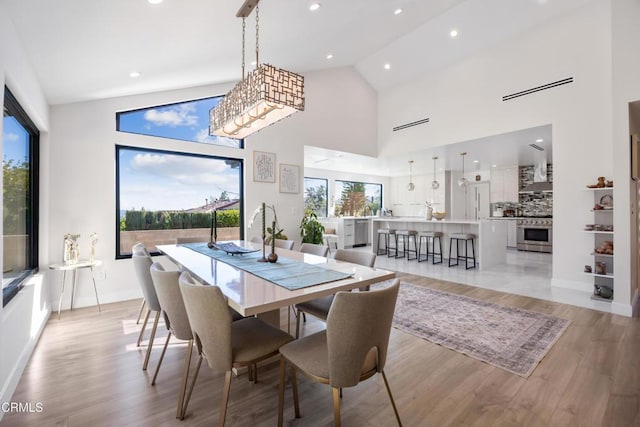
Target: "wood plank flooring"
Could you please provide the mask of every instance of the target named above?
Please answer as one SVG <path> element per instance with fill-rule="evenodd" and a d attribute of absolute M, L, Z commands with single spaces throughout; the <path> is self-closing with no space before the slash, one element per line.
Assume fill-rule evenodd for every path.
<path fill-rule="evenodd" d="M 529 378 L 525 379 L 400 331 L 393 329 L 386 370 L 404 426 L 640 426 L 640 319 L 627 318 L 596 311 L 416 276 L 399 274 L 403 281 L 490 301 L 546 313 L 572 320 L 572 324 Z M 146 347 L 135 347 L 139 326 L 135 324 L 140 302 L 136 300 L 104 305 L 101 314 L 92 307 L 63 312 L 61 320 L 51 317 L 13 397 L 14 402 L 43 402 L 43 412 L 27 414 L 6 413 L 1 426 L 216 426 L 223 379 L 223 375 L 212 375 L 204 363 L 184 421 L 175 420 L 177 394 L 186 346 L 178 341 L 170 343 L 156 386 L 149 385 L 167 332 L 160 326 L 148 372 L 141 371 Z M 277 420 L 278 364 L 260 367 L 258 384 L 249 383 L 245 376 L 232 379 L 227 426 L 274 426 Z M 354 388 L 343 390 L 342 421 L 345 426 L 395 426 L 395 419 L 381 376 L 376 376 Z M 289 383 L 286 390 L 285 421 L 288 426 L 325 426 L 333 424 L 330 388 L 298 376 L 302 418 L 295 421 Z M 302 330 L 306 334 L 322 329 L 325 325 L 309 316 Z M 282 310 L 283 322 L 286 326 L 286 311 Z"/>

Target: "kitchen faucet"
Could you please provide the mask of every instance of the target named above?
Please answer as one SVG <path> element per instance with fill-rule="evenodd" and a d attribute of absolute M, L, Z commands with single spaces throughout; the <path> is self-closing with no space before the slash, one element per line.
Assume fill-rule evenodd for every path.
<path fill-rule="evenodd" d="M 366 204 L 363 210 L 363 216 L 371 216 L 372 214 L 372 210 L 370 206 Z M 369 215 L 367 215 L 367 210 L 369 211 Z"/>

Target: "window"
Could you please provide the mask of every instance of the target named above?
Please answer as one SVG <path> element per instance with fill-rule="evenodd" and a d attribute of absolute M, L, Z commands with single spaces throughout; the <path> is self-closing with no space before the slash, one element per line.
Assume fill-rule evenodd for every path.
<path fill-rule="evenodd" d="M 378 211 L 382 208 L 382 184 L 365 183 L 349 181 L 341 181 L 335 180 L 335 192 L 334 201 L 336 214 L 351 216 L 361 216 L 376 215 Z"/>
<path fill-rule="evenodd" d="M 119 131 L 175 139 L 193 142 L 198 142 L 237 148 L 243 148 L 243 140 L 213 136 L 209 136 L 209 110 L 214 107 L 222 100 L 223 96 L 208 98 L 122 112 L 116 113 L 116 129 Z"/>
<path fill-rule="evenodd" d="M 318 217 L 327 217 L 327 208 L 328 192 L 327 179 L 313 178 L 304 177 L 304 184 L 305 188 L 304 197 L 305 207 L 315 212 Z"/>
<path fill-rule="evenodd" d="M 243 222 L 243 203 L 241 197 L 243 170 L 243 160 L 121 146 L 116 146 L 116 258 L 125 258 L 131 256 L 131 248 L 135 243 L 142 242 L 153 253 L 157 244 L 175 244 L 179 237 L 209 242 L 213 219 L 212 212 L 216 211 L 218 241 L 242 239 L 243 234 L 240 226 Z"/>
<path fill-rule="evenodd" d="M 4 306 L 18 293 L 27 277 L 37 269 L 38 261 L 38 177 L 39 131 L 9 90 L 5 87 L 2 135 L 3 151 L 3 276 L 2 286 Z"/>

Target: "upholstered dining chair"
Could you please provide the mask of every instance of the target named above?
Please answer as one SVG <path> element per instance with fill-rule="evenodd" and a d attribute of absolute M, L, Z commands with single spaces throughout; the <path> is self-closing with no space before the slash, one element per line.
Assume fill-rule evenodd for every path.
<path fill-rule="evenodd" d="M 275 239 L 275 245 L 276 247 L 285 249 L 289 250 L 293 250 L 294 245 L 296 241 L 291 240 Z"/>
<path fill-rule="evenodd" d="M 302 243 L 299 250 L 300 252 L 305 253 L 316 255 L 324 257 L 328 257 L 327 256 L 329 250 L 328 246 L 321 245 L 309 243 Z"/>
<path fill-rule="evenodd" d="M 182 408 L 184 404 L 184 400 L 192 353 L 192 333 L 181 292 L 179 286 L 179 277 L 182 272 L 175 270 L 166 272 L 160 263 L 154 262 L 150 268 L 150 272 L 165 321 L 168 330 L 168 334 L 156 369 L 152 380 L 151 385 L 155 385 L 157 377 L 165 355 L 172 334 L 176 339 L 187 341 L 187 349 L 185 354 L 183 374 L 182 380 L 178 395 L 177 413 L 176 418 L 183 418 Z"/>
<path fill-rule="evenodd" d="M 138 245 L 134 245 L 132 252 L 132 259 L 137 278 L 142 291 L 147 310 L 137 343 L 137 346 L 140 346 L 151 312 L 156 312 L 143 365 L 143 370 L 147 369 L 148 363 L 156 332 L 161 312 L 161 308 L 153 283 L 150 272 L 150 268 L 153 262 L 147 250 L 142 246 Z"/>
<path fill-rule="evenodd" d="M 334 297 L 332 294 L 327 296 L 318 298 L 308 301 L 296 304 L 294 312 L 296 316 L 296 338 L 299 338 L 299 328 L 301 314 L 304 318 L 306 312 L 322 320 L 326 320 Z M 375 265 L 376 255 L 373 253 L 353 250 L 337 249 L 334 255 L 334 259 L 371 267 Z M 359 289 L 365 291 L 369 290 L 369 286 Z"/>
<path fill-rule="evenodd" d="M 329 385 L 332 389 L 333 400 L 334 426 L 340 427 L 340 389 L 354 386 L 378 373 L 382 375 L 398 424 L 402 425 L 384 370 L 393 317 L 400 281 L 396 279 L 390 287 L 368 292 L 338 292 L 335 296 L 327 321 L 327 329 L 292 342 L 281 347 L 278 427 L 283 425 L 285 376 L 287 363 L 291 365 L 291 377 L 296 418 L 300 417 L 296 380 L 296 370 L 314 381 Z"/>
<path fill-rule="evenodd" d="M 143 243 L 137 243 L 132 246 L 132 254 L 136 251 L 142 251 L 148 254 L 148 252 Z M 146 305 L 144 298 L 143 297 L 141 304 L 137 318 L 136 323 L 137 324 L 139 324 Z M 138 342 L 138 347 L 140 344 L 138 340 Z"/>
<path fill-rule="evenodd" d="M 257 236 L 253 236 L 252 238 L 251 236 L 250 242 L 253 243 L 262 244 L 263 242 L 262 238 L 261 238 Z"/>
<path fill-rule="evenodd" d="M 219 425 L 224 426 L 231 382 L 232 367 L 247 367 L 257 381 L 256 363 L 278 354 L 278 349 L 283 345 L 293 340 L 292 336 L 254 317 L 249 317 L 233 322 L 225 297 L 218 286 L 195 284 L 188 272 L 183 272 L 179 278 L 180 286 L 199 357 L 196 368 L 196 372 L 189 389 L 183 409 L 184 416 L 203 359 L 207 359 L 207 364 L 214 373 L 225 373 L 225 378 L 219 417 Z"/>

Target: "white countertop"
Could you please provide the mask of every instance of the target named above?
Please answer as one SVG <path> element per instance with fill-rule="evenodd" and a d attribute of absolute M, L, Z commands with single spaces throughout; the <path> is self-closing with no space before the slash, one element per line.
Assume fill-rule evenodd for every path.
<path fill-rule="evenodd" d="M 476 220 L 454 220 L 450 219 L 436 220 L 428 220 L 422 217 L 377 217 L 372 219 L 374 221 L 397 222 L 425 223 L 429 223 L 452 224 L 466 224 L 477 225 L 482 221 Z"/>

